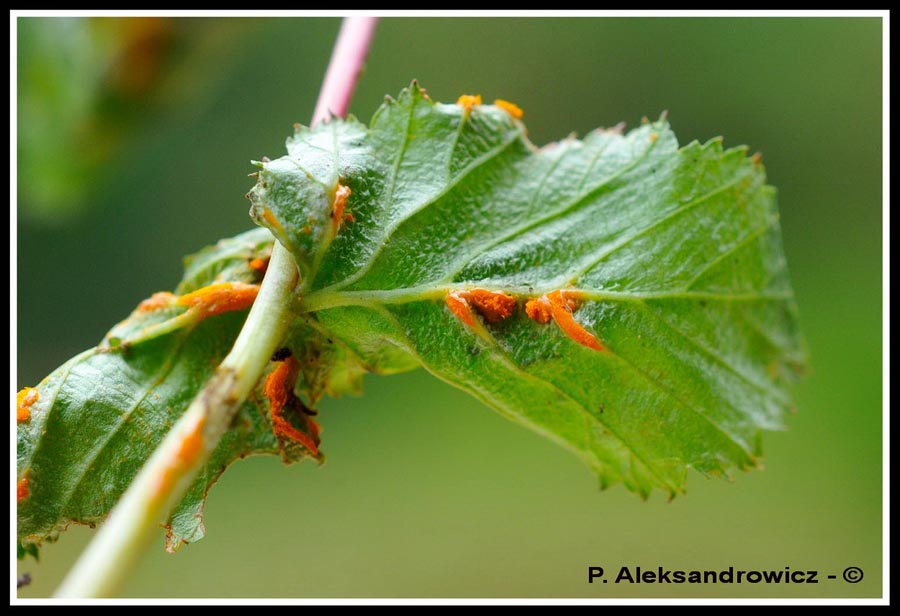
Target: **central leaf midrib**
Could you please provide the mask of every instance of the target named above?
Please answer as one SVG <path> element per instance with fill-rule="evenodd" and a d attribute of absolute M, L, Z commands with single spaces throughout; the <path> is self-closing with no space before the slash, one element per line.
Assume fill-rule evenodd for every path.
<path fill-rule="evenodd" d="M 327 290 L 315 291 L 299 301 L 295 309 L 301 314 L 348 306 L 358 306 L 402 304 L 423 301 L 436 301 L 444 299 L 450 292 L 486 286 L 474 282 L 470 283 L 425 285 L 387 290 Z M 775 290 L 770 292 L 723 293 L 677 289 L 669 291 L 630 292 L 608 291 L 567 286 L 566 290 L 578 294 L 582 299 L 590 301 L 641 302 L 648 300 L 683 300 L 735 302 L 774 301 L 792 300 L 794 294 Z M 515 297 L 537 297 L 559 289 L 554 286 L 543 287 L 527 286 L 489 286 L 494 291 L 506 293 Z"/>

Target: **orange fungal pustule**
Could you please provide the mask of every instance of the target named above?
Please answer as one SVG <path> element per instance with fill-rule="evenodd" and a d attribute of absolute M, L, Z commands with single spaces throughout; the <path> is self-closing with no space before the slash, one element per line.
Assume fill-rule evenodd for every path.
<path fill-rule="evenodd" d="M 581 300 L 580 293 L 566 290 L 557 290 L 526 302 L 526 313 L 532 320 L 545 325 L 552 318 L 565 335 L 579 344 L 597 351 L 602 351 L 606 349 L 598 339 L 575 320 L 573 313 L 578 309 Z"/>
<path fill-rule="evenodd" d="M 604 348 L 596 337 L 591 334 L 580 324 L 574 319 L 572 311 L 567 301 L 560 298 L 556 301 L 550 297 L 551 313 L 554 320 L 563 332 L 571 339 L 579 344 L 597 351 L 602 351 Z"/>
<path fill-rule="evenodd" d="M 252 269 L 260 273 L 261 274 L 265 274 L 269 263 L 269 258 L 261 258 L 257 257 L 250 260 L 248 265 Z"/>
<path fill-rule="evenodd" d="M 455 316 L 461 320 L 465 325 L 471 328 L 476 327 L 475 315 L 468 303 L 462 296 L 460 292 L 455 291 L 448 294 L 445 300 L 447 306 Z"/>
<path fill-rule="evenodd" d="M 28 497 L 30 493 L 29 484 L 27 477 L 23 477 L 17 481 L 17 502 L 20 502 Z"/>
<path fill-rule="evenodd" d="M 40 394 L 35 388 L 25 387 L 17 393 L 17 402 L 16 413 L 17 423 L 22 423 L 30 420 L 31 414 L 29 407 L 39 400 Z"/>
<path fill-rule="evenodd" d="M 487 334 L 476 318 L 476 313 L 489 323 L 494 324 L 509 318 L 513 313 L 517 304 L 516 298 L 503 292 L 479 288 L 465 290 L 458 290 L 449 292 L 445 299 L 446 304 L 453 314 L 467 326 L 478 331 L 482 336 Z"/>
<path fill-rule="evenodd" d="M 501 99 L 495 99 L 494 105 L 502 109 L 515 119 L 521 119 L 524 114 L 523 110 L 517 105 L 511 102 Z"/>
<path fill-rule="evenodd" d="M 199 311 L 203 317 L 215 315 L 226 312 L 245 309 L 252 305 L 255 300 L 259 290 L 259 285 L 236 282 L 226 282 L 213 284 L 181 296 L 177 301 L 178 305 L 185 306 Z"/>
<path fill-rule="evenodd" d="M 269 400 L 273 415 L 283 409 L 288 403 L 293 394 L 293 390 L 299 371 L 299 362 L 292 356 L 288 356 L 283 360 L 279 361 L 277 367 L 267 376 L 264 386 L 264 394 Z"/>
<path fill-rule="evenodd" d="M 290 423 L 284 415 L 282 409 L 282 413 L 272 415 L 273 427 L 273 431 L 278 438 L 295 442 L 300 444 L 308 450 L 314 456 L 318 455 L 318 446 L 317 442 L 319 431 L 319 426 L 312 418 L 304 416 L 310 434 L 307 434 Z"/>
<path fill-rule="evenodd" d="M 285 416 L 285 409 L 290 408 L 295 410 L 302 405 L 293 390 L 297 380 L 300 366 L 295 357 L 290 356 L 279 362 L 277 367 L 269 374 L 264 385 L 264 394 L 269 400 L 273 431 L 280 440 L 287 440 L 299 443 L 314 455 L 318 455 L 318 445 L 320 429 L 317 423 L 310 417 L 302 412 L 296 413 L 304 422 L 309 433 L 304 432 L 293 425 Z"/>
<path fill-rule="evenodd" d="M 504 320 L 512 315 L 516 307 L 516 299 L 506 293 L 479 288 L 459 292 L 459 295 L 470 305 L 489 323 L 497 323 Z"/>
<path fill-rule="evenodd" d="M 347 186 L 340 184 L 339 183 L 335 192 L 335 196 L 331 214 L 333 227 L 335 234 L 344 220 L 354 220 L 351 213 L 345 216 L 344 212 L 347 200 L 352 193 L 351 189 Z"/>
<path fill-rule="evenodd" d="M 540 324 L 548 324 L 552 316 L 550 302 L 545 294 L 537 298 L 531 299 L 526 302 L 525 310 L 528 317 Z"/>
<path fill-rule="evenodd" d="M 464 94 L 457 99 L 456 104 L 462 107 L 467 113 L 471 111 L 473 107 L 482 104 L 482 99 L 481 95 L 468 95 Z"/>
<path fill-rule="evenodd" d="M 582 294 L 578 291 L 558 290 L 546 294 L 551 304 L 557 304 L 565 307 L 571 312 L 575 312 L 580 306 L 582 298 Z"/>

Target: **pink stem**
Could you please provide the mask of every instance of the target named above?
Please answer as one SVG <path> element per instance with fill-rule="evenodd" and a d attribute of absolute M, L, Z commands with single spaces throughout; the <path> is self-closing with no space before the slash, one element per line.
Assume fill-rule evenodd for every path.
<path fill-rule="evenodd" d="M 342 117 L 346 114 L 367 54 L 377 21 L 376 17 L 351 16 L 344 18 L 326 73 L 311 123 L 313 126 L 331 115 Z"/>

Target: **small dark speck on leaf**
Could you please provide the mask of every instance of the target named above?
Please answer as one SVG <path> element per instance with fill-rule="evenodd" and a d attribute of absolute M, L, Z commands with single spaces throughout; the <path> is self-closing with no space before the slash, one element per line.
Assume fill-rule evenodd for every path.
<path fill-rule="evenodd" d="M 707 303 L 706 300 L 701 300 L 700 299 L 699 304 L 701 307 L 706 307 Z"/>
<path fill-rule="evenodd" d="M 481 349 L 479 347 L 475 346 L 471 346 L 470 348 L 469 346 L 469 353 L 474 356 L 476 356 L 480 354 L 481 353 Z"/>

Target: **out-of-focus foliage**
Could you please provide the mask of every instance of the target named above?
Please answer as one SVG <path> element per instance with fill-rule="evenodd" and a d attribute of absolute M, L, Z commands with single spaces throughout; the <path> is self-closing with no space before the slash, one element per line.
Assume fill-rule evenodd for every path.
<path fill-rule="evenodd" d="M 44 222 L 62 221 L 90 204 L 92 195 L 104 180 L 103 171 L 134 134 L 137 123 L 146 121 L 168 104 L 192 95 L 198 88 L 226 67 L 209 62 L 210 45 L 226 43 L 225 31 L 233 29 L 233 24 L 199 20 L 189 28 L 183 19 L 155 18 L 87 18 L 19 19 L 18 24 L 18 118 L 18 188 L 21 213 Z"/>

